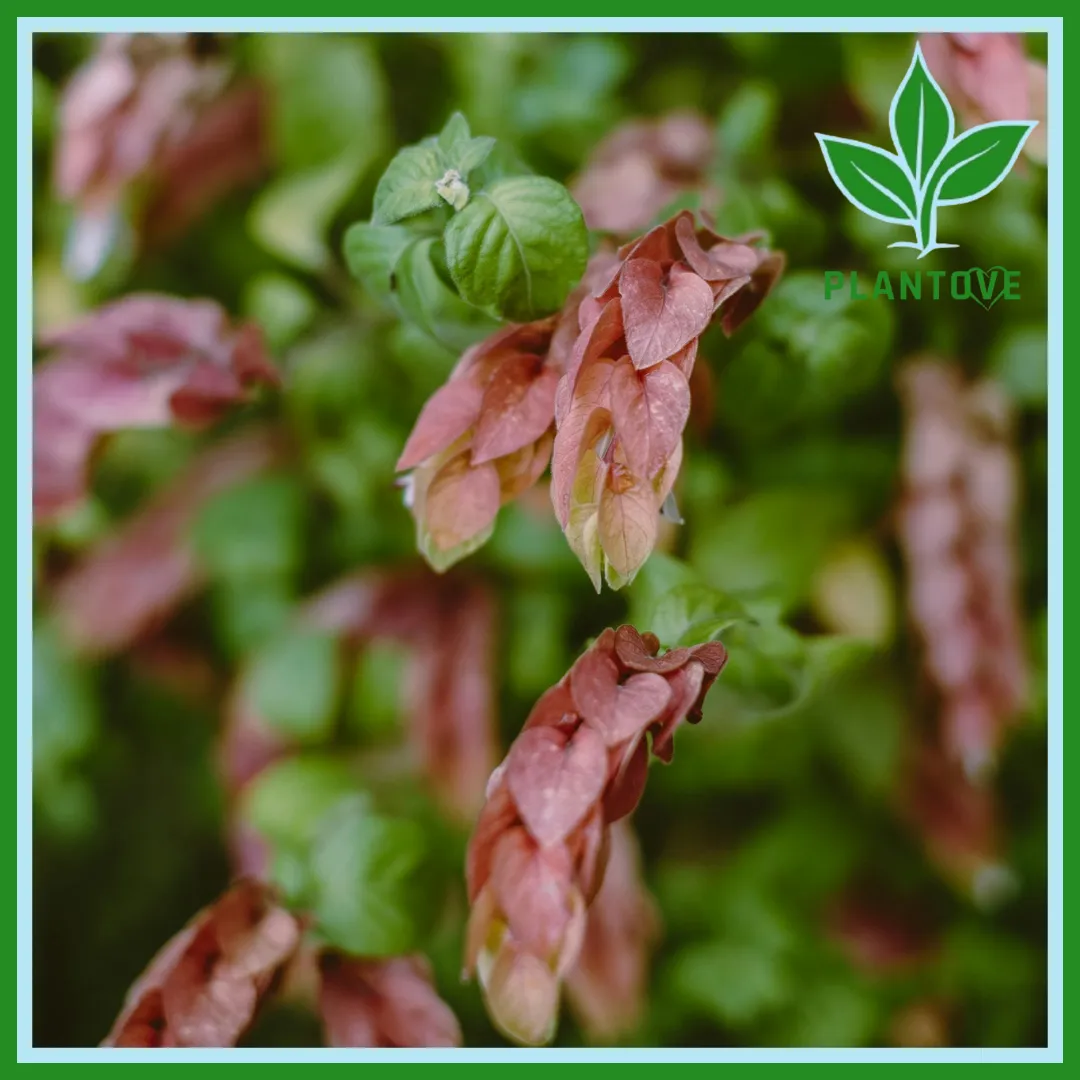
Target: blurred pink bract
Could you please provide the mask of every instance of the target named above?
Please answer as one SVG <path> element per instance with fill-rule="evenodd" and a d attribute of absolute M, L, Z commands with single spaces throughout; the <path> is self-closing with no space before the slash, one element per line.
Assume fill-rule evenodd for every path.
<path fill-rule="evenodd" d="M 253 323 L 233 325 L 222 307 L 210 300 L 188 300 L 151 294 L 135 294 L 106 305 L 73 324 L 41 334 L 38 343 L 49 355 L 34 369 L 34 508 L 36 521 L 58 514 L 80 501 L 85 492 L 89 459 L 99 436 L 126 428 L 160 427 L 172 424 L 199 426 L 215 421 L 233 406 L 248 399 L 254 385 L 279 385 L 280 377 L 264 348 L 260 331 Z"/>
<path fill-rule="evenodd" d="M 234 1047 L 254 1019 L 258 1007 L 300 942 L 299 920 L 277 904 L 268 887 L 242 880 L 197 916 L 160 951 L 129 992 L 123 1009 L 103 1047 Z"/>
<path fill-rule="evenodd" d="M 1027 57 L 1022 34 L 977 33 L 973 34 L 922 34 L 920 44 L 928 66 L 967 127 L 990 122 L 1013 120 L 1039 122 L 1025 144 L 1024 151 L 1032 160 L 1045 163 L 1047 143 L 1046 121 L 1047 75 L 1045 66 Z"/>
<path fill-rule="evenodd" d="M 1018 485 L 1008 402 L 992 383 L 965 386 L 955 367 L 922 358 L 904 367 L 899 384 L 908 419 L 903 461 L 905 493 L 899 509 L 899 533 L 909 567 L 909 610 L 924 643 L 926 669 L 941 698 L 943 739 L 947 749 L 973 776 L 981 774 L 994 762 L 1005 728 L 1025 706 L 1028 678 L 1019 607 L 1016 524 Z"/>
<path fill-rule="evenodd" d="M 646 230 L 661 212 L 682 193 L 704 189 L 706 171 L 713 160 L 714 144 L 712 129 L 704 117 L 692 112 L 678 112 L 654 121 L 632 121 L 617 129 L 598 146 L 571 188 L 590 229 L 624 235 Z"/>

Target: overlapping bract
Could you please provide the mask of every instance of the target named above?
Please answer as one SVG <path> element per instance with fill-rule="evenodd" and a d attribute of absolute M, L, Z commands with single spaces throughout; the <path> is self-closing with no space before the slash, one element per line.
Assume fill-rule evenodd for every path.
<path fill-rule="evenodd" d="M 552 499 L 558 521 L 598 592 L 604 577 L 614 589 L 630 583 L 654 547 L 662 508 L 668 500 L 680 468 L 683 432 L 691 410 L 690 380 L 700 337 L 718 314 L 724 331 L 731 335 L 762 301 L 783 269 L 783 256 L 697 226 L 692 213 L 683 212 L 620 250 L 608 279 L 580 301 L 577 313 L 579 330 L 555 397 L 556 434 L 552 457 Z"/>
<path fill-rule="evenodd" d="M 420 413 L 396 467 L 405 473 L 406 502 L 416 520 L 418 545 L 430 565 L 440 573 L 478 548 L 490 537 L 499 508 L 523 495 L 539 480 L 549 463 L 552 446 L 555 390 L 577 331 L 576 306 L 609 267 L 610 256 L 602 253 L 593 258 L 583 278 L 560 314 L 531 323 L 509 325 L 464 353 L 445 384 L 429 400 Z"/>
<path fill-rule="evenodd" d="M 698 721 L 703 699 L 726 661 L 726 651 L 718 641 L 659 654 L 656 638 L 626 626 L 604 631 L 562 680 L 538 699 L 523 730 L 488 783 L 487 799 L 469 846 L 466 883 L 472 908 L 467 934 L 465 972 L 478 974 L 492 1019 L 510 1038 L 533 1046 L 550 1041 L 556 1026 L 561 984 L 577 965 L 586 938 L 589 906 L 598 901 L 611 846 L 610 826 L 634 810 L 646 785 L 649 749 L 664 761 L 672 760 L 674 731 L 683 720 Z"/>
<path fill-rule="evenodd" d="M 277 903 L 268 887 L 242 880 L 210 906 L 201 912 L 159 952 L 141 977 L 133 985 L 113 1029 L 101 1045 L 112 1047 L 233 1047 L 253 1021 L 258 1008 L 300 942 L 300 922 Z"/>
<path fill-rule="evenodd" d="M 397 464 L 398 471 L 410 470 L 406 480 L 407 502 L 417 522 L 418 546 L 435 570 L 444 570 L 482 545 L 490 536 L 500 507 L 530 488 L 546 470 L 552 446 L 551 428 L 556 386 L 560 371 L 549 355 L 557 318 L 506 328 L 466 352 L 445 384 L 431 397 L 422 411 Z"/>
<path fill-rule="evenodd" d="M 267 997 L 294 972 L 302 997 L 309 997 L 321 1016 L 328 1046 L 373 1048 L 460 1047 L 461 1031 L 453 1012 L 436 993 L 429 963 L 419 955 L 381 959 L 360 959 L 328 950 L 317 952 L 312 942 L 302 940 L 302 920 L 279 905 L 268 886 L 242 878 L 214 903 L 201 912 L 160 951 L 129 992 L 120 1015 L 102 1045 L 110 1047 L 234 1047 L 249 1028 Z M 309 969 L 318 972 L 314 984 L 302 974 Z"/>
<path fill-rule="evenodd" d="M 660 929 L 659 912 L 642 879 L 641 857 L 636 838 L 627 819 L 623 818 L 610 829 L 609 855 L 602 885 L 588 913 L 580 957 L 567 979 L 567 992 L 571 1008 L 590 1038 L 599 1042 L 611 1042 L 636 1029 L 644 1011 L 652 950 Z"/>
<path fill-rule="evenodd" d="M 1026 57 L 1023 35 L 1005 33 L 921 34 L 920 45 L 928 67 L 968 127 L 998 121 L 1037 121 L 1038 125 L 1024 144 L 1024 152 L 1033 160 L 1045 163 L 1047 145 L 1046 120 L 1047 98 L 1047 75 L 1046 66 Z"/>
<path fill-rule="evenodd" d="M 209 423 L 246 398 L 255 384 L 278 385 L 280 376 L 264 349 L 261 333 L 252 322 L 234 326 L 221 306 L 210 300 L 188 300 L 151 294 L 133 294 L 104 306 L 71 325 L 43 333 L 38 342 L 50 354 L 34 371 L 33 401 L 34 419 L 33 478 L 34 511 L 37 521 L 63 511 L 79 501 L 85 492 L 88 461 L 99 436 L 116 430 L 177 424 L 197 426 Z"/>
<path fill-rule="evenodd" d="M 696 224 L 693 214 L 684 211 L 617 252 L 602 251 L 593 258 L 582 282 L 559 315 L 536 323 L 508 327 L 466 352 L 445 385 L 425 404 L 399 460 L 398 471 L 406 471 L 406 500 L 417 523 L 418 545 L 430 564 L 440 572 L 479 548 L 491 534 L 499 508 L 532 487 L 552 460 L 552 500 L 559 523 L 598 591 L 604 576 L 614 589 L 630 582 L 655 544 L 660 515 L 680 470 L 683 432 L 691 410 L 691 381 L 700 336 L 717 316 L 729 336 L 755 311 L 783 270 L 784 256 L 756 246 L 757 236 L 732 241 Z"/>
<path fill-rule="evenodd" d="M 1028 678 L 1018 597 L 1017 476 L 1007 402 L 991 383 L 965 387 L 956 368 L 927 359 L 909 362 L 899 384 L 907 415 L 907 434 L 903 461 L 905 493 L 898 512 L 900 539 L 908 561 L 910 614 L 925 644 L 925 666 L 942 699 L 942 742 L 972 777 L 983 773 L 994 761 L 1004 730 L 1026 703 Z"/>

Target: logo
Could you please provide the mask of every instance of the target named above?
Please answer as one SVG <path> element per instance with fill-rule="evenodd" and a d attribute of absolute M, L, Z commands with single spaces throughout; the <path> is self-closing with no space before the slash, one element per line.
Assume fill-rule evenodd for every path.
<path fill-rule="evenodd" d="M 954 114 L 946 97 L 926 66 L 918 43 L 911 64 L 892 101 L 888 120 L 895 153 L 862 142 L 816 133 L 830 174 L 844 196 L 862 212 L 878 220 L 912 228 L 916 239 L 898 241 L 888 246 L 917 249 L 920 259 L 934 250 L 958 246 L 937 241 L 938 208 L 972 202 L 989 193 L 1005 179 L 1037 121 L 1000 121 L 980 125 L 956 136 Z"/>
<path fill-rule="evenodd" d="M 872 285 L 860 281 L 858 273 L 852 270 L 849 274 L 839 270 L 824 271 L 824 300 L 830 300 L 838 292 L 843 299 L 864 300 L 883 298 L 889 300 L 937 300 L 949 297 L 954 300 L 971 299 L 988 311 L 1001 300 L 1012 301 L 1020 299 L 1020 272 L 997 265 L 985 270 L 978 267 L 949 273 L 943 270 L 900 272 L 898 279 L 885 270 L 878 272 Z"/>

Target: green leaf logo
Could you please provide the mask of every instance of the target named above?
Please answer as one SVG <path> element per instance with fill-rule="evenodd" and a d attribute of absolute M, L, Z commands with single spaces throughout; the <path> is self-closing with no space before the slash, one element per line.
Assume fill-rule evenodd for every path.
<path fill-rule="evenodd" d="M 889 246 L 916 248 L 920 258 L 937 249 L 958 246 L 937 242 L 937 208 L 971 202 L 987 194 L 1005 179 L 1037 121 L 999 121 L 978 126 L 956 136 L 954 115 L 949 102 L 925 64 L 920 47 L 917 43 L 911 64 L 891 103 L 889 122 L 895 153 L 853 140 L 816 134 L 832 178 L 846 198 L 862 212 L 887 223 L 908 225 L 915 231 L 915 241 L 897 241 Z"/>

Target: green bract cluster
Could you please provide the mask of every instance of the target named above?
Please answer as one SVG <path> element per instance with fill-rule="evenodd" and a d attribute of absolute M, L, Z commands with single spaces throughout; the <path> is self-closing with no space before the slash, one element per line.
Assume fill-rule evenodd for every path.
<path fill-rule="evenodd" d="M 500 150 L 493 138 L 472 136 L 465 116 L 455 112 L 440 133 L 399 151 L 377 184 L 371 221 L 354 224 L 345 235 L 345 255 L 352 273 L 375 294 L 392 301 L 403 315 L 450 348 L 466 347 L 496 318 L 523 323 L 558 311 L 584 271 L 588 255 L 588 237 L 582 213 L 566 189 L 556 181 L 531 174 Z"/>

